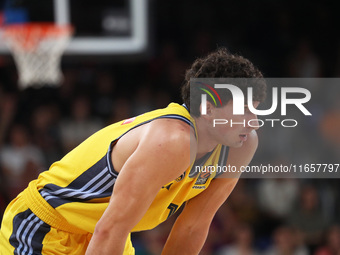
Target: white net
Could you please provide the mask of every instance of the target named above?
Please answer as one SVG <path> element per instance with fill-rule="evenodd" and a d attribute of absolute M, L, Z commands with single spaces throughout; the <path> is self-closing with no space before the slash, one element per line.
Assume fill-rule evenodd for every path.
<path fill-rule="evenodd" d="M 46 26 L 46 25 L 24 25 L 7 28 L 9 29 L 5 33 L 5 40 L 12 52 L 18 71 L 19 79 L 18 83 L 20 88 L 24 89 L 28 87 L 57 86 L 62 82 L 63 77 L 60 66 L 61 57 L 68 42 L 72 31 L 71 27 L 60 27 L 53 25 Z"/>

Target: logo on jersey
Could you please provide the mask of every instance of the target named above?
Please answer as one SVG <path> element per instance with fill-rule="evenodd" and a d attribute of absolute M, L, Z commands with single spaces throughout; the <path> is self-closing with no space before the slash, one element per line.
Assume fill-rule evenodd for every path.
<path fill-rule="evenodd" d="M 212 172 L 211 169 L 212 166 L 208 166 L 204 168 L 203 167 L 202 173 L 201 171 L 195 183 L 195 185 L 201 185 L 206 184 L 207 181 L 211 175 Z"/>
<path fill-rule="evenodd" d="M 182 175 L 180 175 L 177 179 L 176 177 L 176 182 L 179 182 L 184 178 L 185 174 L 184 172 Z"/>
<path fill-rule="evenodd" d="M 185 172 L 174 180 L 177 182 L 179 182 L 184 179 L 185 173 Z M 174 183 L 174 181 L 172 182 L 171 183 L 167 185 L 162 187 L 163 188 L 167 188 L 165 189 L 170 190 L 170 188 Z"/>
<path fill-rule="evenodd" d="M 170 187 L 174 184 L 172 183 L 171 183 L 167 185 L 162 187 L 163 188 L 167 188 L 165 189 L 170 190 Z"/>
<path fill-rule="evenodd" d="M 137 118 L 135 117 L 134 117 L 124 120 L 122 124 L 120 125 L 123 125 L 131 123 Z"/>

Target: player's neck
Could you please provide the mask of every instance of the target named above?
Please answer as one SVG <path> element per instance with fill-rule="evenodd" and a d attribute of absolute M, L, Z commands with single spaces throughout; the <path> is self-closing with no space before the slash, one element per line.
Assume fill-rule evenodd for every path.
<path fill-rule="evenodd" d="M 210 152 L 217 146 L 217 142 L 213 140 L 210 134 L 210 130 L 205 120 L 204 120 L 200 118 L 195 118 L 197 133 L 197 141 L 198 139 L 197 148 L 196 159 L 198 159 L 202 157 L 206 154 Z"/>

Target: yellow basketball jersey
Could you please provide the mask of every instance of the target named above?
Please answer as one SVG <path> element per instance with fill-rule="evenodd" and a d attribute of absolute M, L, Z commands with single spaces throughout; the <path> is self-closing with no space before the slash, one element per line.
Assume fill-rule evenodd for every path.
<path fill-rule="evenodd" d="M 95 133 L 60 160 L 51 165 L 50 169 L 40 174 L 37 180 L 32 181 L 23 193 L 28 206 L 38 217 L 48 224 L 58 229 L 75 233 L 93 233 L 96 224 L 101 217 L 108 205 L 118 173 L 113 168 L 111 160 L 111 153 L 112 147 L 119 138 L 134 128 L 159 118 L 169 118 L 181 120 L 195 128 L 194 124 L 187 109 L 179 104 L 171 103 L 168 107 L 143 114 L 111 125 Z M 168 218 L 185 202 L 206 189 L 217 173 L 213 171 L 203 171 L 207 166 L 220 165 L 225 165 L 228 149 L 227 147 L 219 145 L 215 149 L 186 170 L 181 176 L 166 185 L 160 190 L 147 212 L 138 224 L 134 227 L 133 231 L 139 231 L 153 228 Z"/>

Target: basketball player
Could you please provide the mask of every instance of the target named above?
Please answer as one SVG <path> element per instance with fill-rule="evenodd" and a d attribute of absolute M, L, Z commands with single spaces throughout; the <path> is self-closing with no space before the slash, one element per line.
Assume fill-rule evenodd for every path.
<path fill-rule="evenodd" d="M 198 254 L 203 246 L 215 213 L 228 197 L 237 183 L 238 178 L 216 178 L 219 173 L 212 171 L 198 172 L 196 166 L 203 167 L 214 165 L 232 165 L 238 167 L 248 165 L 255 152 L 258 142 L 255 128 L 241 125 L 212 127 L 212 119 L 231 119 L 235 122 L 257 118 L 245 107 L 245 114 L 233 116 L 231 95 L 222 97 L 222 106 L 216 106 L 208 100 L 205 115 L 201 115 L 199 104 L 189 109 L 191 100 L 201 95 L 201 91 L 193 91 L 189 96 L 189 78 L 210 77 L 262 77 L 260 71 L 248 60 L 240 56 L 230 54 L 226 49 L 219 49 L 204 58 L 197 59 L 187 72 L 182 91 L 185 106 L 173 103 L 166 108 L 153 111 L 111 125 L 99 131 L 90 137 L 59 161 L 54 163 L 48 171 L 44 172 L 10 203 L 4 215 L 0 235 L 1 254 L 81 254 L 94 255 L 135 254 L 130 238 L 130 232 L 152 229 L 172 215 L 181 205 L 186 204 L 174 225 L 163 250 L 163 254 Z M 253 99 L 255 108 L 265 97 L 265 84 L 254 87 Z M 245 83 L 241 90 L 246 91 Z"/>

